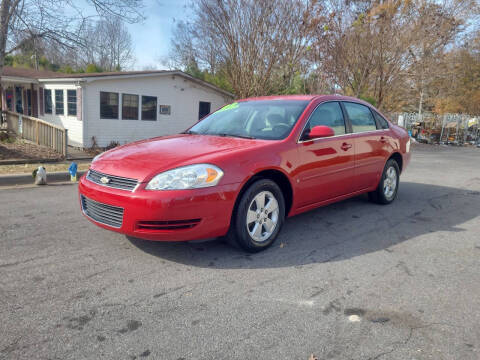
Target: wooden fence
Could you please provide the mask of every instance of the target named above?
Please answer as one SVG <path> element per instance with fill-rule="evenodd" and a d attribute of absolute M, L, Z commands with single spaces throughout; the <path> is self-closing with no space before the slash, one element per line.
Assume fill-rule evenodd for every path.
<path fill-rule="evenodd" d="M 67 156 L 68 136 L 68 130 L 37 118 L 23 115 L 9 111 L 5 111 L 6 115 L 7 128 L 15 133 L 22 138 L 36 143 L 40 145 L 49 147 L 60 153 L 65 157 Z"/>

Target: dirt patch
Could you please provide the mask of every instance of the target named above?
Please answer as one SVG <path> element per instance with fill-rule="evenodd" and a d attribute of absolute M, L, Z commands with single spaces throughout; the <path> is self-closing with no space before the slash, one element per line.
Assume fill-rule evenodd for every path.
<path fill-rule="evenodd" d="M 0 165 L 0 175 L 17 174 L 21 174 L 26 173 L 30 174 L 36 169 L 40 166 L 46 167 L 47 174 L 53 172 L 63 172 L 67 171 L 72 161 L 62 161 L 64 162 L 52 163 L 41 163 L 41 162 L 29 164 L 7 165 Z M 75 161 L 78 166 L 78 171 L 87 171 L 90 165 L 90 161 Z"/>
<path fill-rule="evenodd" d="M 63 156 L 52 149 L 48 147 L 41 146 L 22 140 L 16 140 L 12 142 L 6 141 L 0 142 L 0 160 L 16 160 L 14 159 L 23 160 L 52 160 L 61 159 Z"/>

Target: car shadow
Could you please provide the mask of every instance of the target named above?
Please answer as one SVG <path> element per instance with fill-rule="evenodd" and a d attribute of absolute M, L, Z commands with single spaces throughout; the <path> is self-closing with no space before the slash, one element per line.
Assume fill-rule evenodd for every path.
<path fill-rule="evenodd" d="M 245 268 L 268 268 L 298 266 L 309 264 L 343 260 L 382 250 L 391 252 L 396 244 L 414 239 L 424 234 L 435 232 L 464 232 L 460 225 L 479 215 L 480 192 L 470 190 L 420 183 L 402 182 L 396 200 L 392 205 L 382 206 L 369 202 L 366 195 L 361 196 L 314 210 L 288 219 L 275 243 L 268 250 L 255 254 L 249 254 L 229 246 L 220 240 L 215 240 L 204 242 L 155 242 L 129 238 L 132 244 L 143 251 L 163 259 L 192 266 L 226 269 Z"/>

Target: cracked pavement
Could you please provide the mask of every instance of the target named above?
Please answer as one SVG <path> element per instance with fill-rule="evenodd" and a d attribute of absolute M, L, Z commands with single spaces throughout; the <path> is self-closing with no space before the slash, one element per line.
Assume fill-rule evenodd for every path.
<path fill-rule="evenodd" d="M 185 243 L 156 243 L 132 239 L 98 228 L 82 217 L 77 202 L 76 185 L 50 185 L 46 187 L 0 190 L 0 359 L 306 359 L 313 353 L 320 359 L 417 359 L 480 359 L 480 149 L 415 145 L 411 165 L 402 176 L 397 201 L 389 206 L 373 205 L 363 196 L 325 207 L 288 219 L 276 244 L 265 252 L 249 256 L 218 241 Z"/>

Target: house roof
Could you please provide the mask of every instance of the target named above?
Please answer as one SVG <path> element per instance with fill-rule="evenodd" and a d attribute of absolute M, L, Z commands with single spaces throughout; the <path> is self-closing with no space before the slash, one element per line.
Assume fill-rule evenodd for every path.
<path fill-rule="evenodd" d="M 90 81 L 98 79 L 110 79 L 126 77 L 138 77 L 161 75 L 178 75 L 200 84 L 206 86 L 233 98 L 234 95 L 210 83 L 194 77 L 179 70 L 156 70 L 134 71 L 109 72 L 89 73 L 78 73 L 70 74 L 43 70 L 39 70 L 17 67 L 3 66 L 2 76 L 8 77 L 25 78 L 44 81 L 79 80 L 83 80 Z"/>
<path fill-rule="evenodd" d="M 39 70 L 31 69 L 27 68 L 17 67 L 4 66 L 2 70 L 1 76 L 12 77 L 17 77 L 34 79 L 38 79 L 44 77 L 52 77 L 59 73 L 45 70 Z"/>

